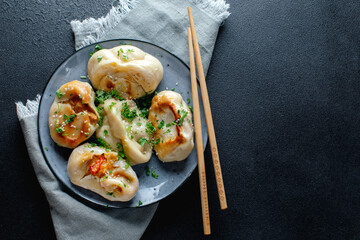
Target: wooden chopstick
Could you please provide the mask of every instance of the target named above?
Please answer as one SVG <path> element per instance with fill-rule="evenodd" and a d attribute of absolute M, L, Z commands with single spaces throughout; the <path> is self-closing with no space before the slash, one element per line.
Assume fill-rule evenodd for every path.
<path fill-rule="evenodd" d="M 200 52 L 198 41 L 194 24 L 192 13 L 190 7 L 188 7 L 188 12 L 192 37 L 194 50 L 195 50 L 195 55 L 200 84 L 201 92 L 205 113 L 205 117 L 207 125 L 212 156 L 217 185 L 219 198 L 220 202 L 220 206 L 222 210 L 227 209 L 227 204 L 224 186 L 223 181 L 221 168 L 216 139 L 211 111 L 209 99 L 208 94 L 202 62 Z"/>
<path fill-rule="evenodd" d="M 205 167 L 203 146 L 202 133 L 200 114 L 200 110 L 198 94 L 196 75 L 193 47 L 191 33 L 190 28 L 188 28 L 189 57 L 190 63 L 191 83 L 192 91 L 193 107 L 194 119 L 196 142 L 198 164 L 199 178 L 202 209 L 203 225 L 205 235 L 210 235 L 211 232 L 210 227 L 210 222 L 208 202 L 207 188 Z"/>

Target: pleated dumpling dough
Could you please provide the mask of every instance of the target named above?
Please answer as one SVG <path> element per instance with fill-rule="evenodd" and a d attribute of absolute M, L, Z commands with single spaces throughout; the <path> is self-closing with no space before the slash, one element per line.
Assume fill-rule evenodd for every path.
<path fill-rule="evenodd" d="M 146 118 L 142 117 L 140 111 L 133 100 L 129 100 L 121 101 L 113 99 L 109 99 L 104 102 L 104 111 L 108 119 L 107 121 L 110 127 L 112 137 L 120 140 L 126 157 L 130 162 L 131 165 L 144 163 L 150 160 L 152 153 L 152 139 L 154 134 L 155 128 L 150 124 Z M 105 142 L 108 138 L 104 138 Z"/>
<path fill-rule="evenodd" d="M 123 159 L 119 159 L 117 152 L 107 151 L 101 147 L 93 147 L 89 144 L 84 144 L 74 149 L 69 158 L 67 169 L 71 182 L 76 185 L 92 191 L 111 201 L 129 201 L 134 197 L 138 189 L 139 185 L 138 179 L 135 172 L 132 169 Z"/>
<path fill-rule="evenodd" d="M 114 137 L 111 131 L 111 130 L 108 118 L 106 114 L 105 110 L 102 110 L 103 117 L 102 126 L 99 126 L 96 130 L 96 137 L 99 138 L 100 138 L 106 142 L 110 147 L 110 149 L 114 150 L 115 151 L 119 151 L 119 144 L 121 144 L 121 140 L 117 138 Z M 103 105 L 99 105 L 98 109 L 99 108 L 103 108 Z"/>
<path fill-rule="evenodd" d="M 192 121 L 192 115 L 190 110 L 186 103 L 182 99 L 181 95 L 173 91 L 162 91 L 153 98 L 149 113 L 149 120 L 154 126 L 156 128 L 155 139 L 160 139 L 159 144 L 155 145 L 154 149 L 159 159 L 164 162 L 180 161 L 186 159 L 191 152 L 194 146 L 194 133 Z"/>
<path fill-rule="evenodd" d="M 144 96 L 148 93 L 152 93 L 156 89 L 163 77 L 163 69 L 162 65 L 158 59 L 136 47 L 131 45 L 122 45 L 111 49 L 103 49 L 95 52 L 89 60 L 88 65 L 88 75 L 91 82 L 95 89 L 100 89 L 106 91 L 114 89 L 120 93 L 120 96 L 126 99 L 136 99 Z"/>
<path fill-rule="evenodd" d="M 86 83 L 75 80 L 65 84 L 57 90 L 55 99 L 49 111 L 49 122 L 50 134 L 52 138 L 58 145 L 69 148 L 74 148 L 91 136 L 95 131 L 99 117 L 94 102 L 95 95 L 93 90 L 89 83 Z"/>

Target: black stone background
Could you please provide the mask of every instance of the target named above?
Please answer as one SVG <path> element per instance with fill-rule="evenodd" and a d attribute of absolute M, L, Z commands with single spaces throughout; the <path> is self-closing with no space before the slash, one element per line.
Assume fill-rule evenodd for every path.
<path fill-rule="evenodd" d="M 197 170 L 191 177 L 175 194 L 163 200 L 142 239 L 360 239 L 360 113 L 359 109 L 360 95 L 360 5 L 358 1 L 316 0 L 312 1 L 278 0 L 227 0 L 231 5 L 231 15 L 220 29 L 207 80 L 229 208 L 225 211 L 220 211 L 209 145 L 205 150 L 209 195 L 212 235 L 203 237 Z M 20 1 L 1 0 L 0 5 L 0 79 L 2 89 L 0 95 L 1 114 L 0 215 L 0 239 L 51 239 L 55 237 L 46 199 L 38 183 L 28 156 L 15 109 L 14 101 L 32 99 L 41 92 L 52 73 L 61 62 L 74 52 L 74 39 L 69 23 L 73 19 L 84 19 L 91 16 L 99 17 L 107 13 L 112 1 L 96 0 L 60 1 L 56 0 Z"/>

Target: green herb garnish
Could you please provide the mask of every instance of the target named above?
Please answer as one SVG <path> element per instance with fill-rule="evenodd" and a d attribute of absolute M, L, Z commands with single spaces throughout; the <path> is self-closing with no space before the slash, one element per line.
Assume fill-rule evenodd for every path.
<path fill-rule="evenodd" d="M 191 112 L 193 113 L 193 107 L 189 105 L 190 106 L 188 106 Z"/>
<path fill-rule="evenodd" d="M 113 98 L 120 100 L 124 100 L 117 91 L 113 89 L 113 90 L 106 92 L 105 92 L 102 90 L 97 90 L 95 94 L 96 95 L 95 100 L 95 105 L 104 104 L 104 101 L 108 99 Z"/>
<path fill-rule="evenodd" d="M 121 143 L 117 143 L 116 146 L 117 146 L 118 154 L 118 158 L 121 157 L 121 158 L 125 158 L 125 156 L 122 144 Z"/>
<path fill-rule="evenodd" d="M 74 122 L 73 121 L 76 116 L 75 114 L 70 114 L 72 115 L 68 116 L 65 114 L 64 114 L 63 118 L 67 124 L 72 123 L 70 122 Z"/>
<path fill-rule="evenodd" d="M 158 129 L 161 129 L 164 125 L 165 124 L 164 120 L 161 120 L 161 121 L 158 126 Z"/>
<path fill-rule="evenodd" d="M 58 133 L 62 133 L 64 130 L 60 127 L 59 127 L 54 130 Z"/>
<path fill-rule="evenodd" d="M 116 102 L 111 102 L 111 103 L 108 107 L 108 108 L 110 111 L 115 104 L 116 106 Z"/>
<path fill-rule="evenodd" d="M 176 122 L 174 121 L 165 125 L 167 126 L 165 127 L 169 127 L 173 125 L 176 125 Z"/>
<path fill-rule="evenodd" d="M 128 105 L 127 102 L 124 102 L 123 105 L 123 109 L 122 107 L 121 113 L 122 117 L 129 120 L 131 122 L 132 122 L 134 118 L 138 116 L 135 109 L 131 110 L 130 110 Z"/>
<path fill-rule="evenodd" d="M 146 92 L 146 95 L 144 97 L 137 99 L 137 103 L 139 110 L 140 108 L 141 113 L 139 114 L 141 118 L 146 118 L 148 117 L 149 109 L 151 105 L 153 96 L 156 94 L 154 93 L 150 94 Z"/>
<path fill-rule="evenodd" d="M 144 146 L 145 143 L 148 143 L 148 140 L 145 138 L 143 137 L 139 139 L 138 142 L 141 146 Z"/>
<path fill-rule="evenodd" d="M 156 131 L 156 128 L 151 124 L 153 123 L 148 122 L 146 123 L 146 127 L 145 131 L 148 133 L 152 136 L 153 136 Z"/>
<path fill-rule="evenodd" d="M 139 202 L 137 206 L 135 207 L 138 207 L 142 205 L 143 204 L 139 199 Z"/>
<path fill-rule="evenodd" d="M 179 110 L 178 111 L 178 112 L 180 116 L 180 118 L 177 123 L 178 123 L 178 126 L 182 126 L 183 121 L 188 114 L 188 112 L 183 109 Z"/>
<path fill-rule="evenodd" d="M 154 169 L 152 172 L 152 177 L 156 178 L 157 179 L 158 179 L 158 175 L 154 172 L 156 171 Z"/>
<path fill-rule="evenodd" d="M 62 91 L 58 90 L 56 91 L 56 95 L 57 95 L 59 99 L 63 97 L 61 96 L 65 96 L 63 95 L 65 94 L 60 92 Z"/>
<path fill-rule="evenodd" d="M 149 113 L 149 109 L 144 109 L 146 108 L 139 110 L 142 112 L 138 115 L 141 117 L 145 119 L 147 118 Z"/>
<path fill-rule="evenodd" d="M 144 146 L 145 143 L 152 144 L 153 144 L 157 145 L 160 141 L 160 139 L 158 139 L 154 141 L 153 140 L 149 141 L 145 138 L 143 137 L 138 140 L 138 141 L 141 146 Z"/>
<path fill-rule="evenodd" d="M 92 51 L 90 54 L 91 57 L 96 51 L 103 49 L 102 48 L 99 44 L 95 46 L 95 51 Z"/>
<path fill-rule="evenodd" d="M 101 127 L 103 125 L 103 121 L 104 115 L 103 117 L 104 107 L 96 107 L 97 112 L 99 113 L 100 117 L 98 121 L 98 125 Z"/>
<path fill-rule="evenodd" d="M 129 132 L 131 131 L 132 127 L 131 125 L 127 126 L 126 127 L 126 131 Z"/>
<path fill-rule="evenodd" d="M 108 178 L 108 175 L 104 175 L 101 179 L 101 181 L 103 181 Z"/>
<path fill-rule="evenodd" d="M 151 143 L 156 145 L 159 144 L 160 140 L 159 137 L 157 140 L 153 141 L 151 141 Z"/>
<path fill-rule="evenodd" d="M 125 162 L 126 162 L 125 169 L 128 169 L 130 167 L 130 163 L 127 159 Z"/>
<path fill-rule="evenodd" d="M 97 138 L 96 141 L 97 145 L 105 148 L 106 149 L 111 149 L 110 143 L 109 145 L 105 140 L 104 140 L 101 138 Z"/>

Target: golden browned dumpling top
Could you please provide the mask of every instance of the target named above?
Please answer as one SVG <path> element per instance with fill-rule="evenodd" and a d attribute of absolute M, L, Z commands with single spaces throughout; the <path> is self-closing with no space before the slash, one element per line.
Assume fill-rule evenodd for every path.
<path fill-rule="evenodd" d="M 76 185 L 92 191 L 111 201 L 128 201 L 132 199 L 138 190 L 139 184 L 136 174 L 125 160 L 119 158 L 117 153 L 105 149 L 97 146 L 93 147 L 89 144 L 84 144 L 74 149 L 69 158 L 67 169 L 71 182 Z"/>
<path fill-rule="evenodd" d="M 123 45 L 110 49 L 103 49 L 95 52 L 88 62 L 88 74 L 92 84 L 95 89 L 100 89 L 106 91 L 114 89 L 120 93 L 120 96 L 126 99 L 136 99 L 146 95 L 146 93 L 152 93 L 156 89 L 163 77 L 163 69 L 162 65 L 158 59 L 136 47 L 131 45 Z"/>
<path fill-rule="evenodd" d="M 69 148 L 74 148 L 87 139 L 95 132 L 99 116 L 94 105 L 94 100 L 95 94 L 90 84 L 75 80 L 65 84 L 58 89 L 56 93 L 56 96 L 49 112 L 49 124 L 50 134 L 52 138 L 58 145 Z"/>
<path fill-rule="evenodd" d="M 162 91 L 153 98 L 149 113 L 149 120 L 154 126 L 156 128 L 155 139 L 160 139 L 159 144 L 154 145 L 154 149 L 159 159 L 164 162 L 179 161 L 186 159 L 191 152 L 194 146 L 193 138 L 194 134 L 192 120 L 192 115 L 189 108 L 183 100 L 180 94 L 172 91 Z"/>

